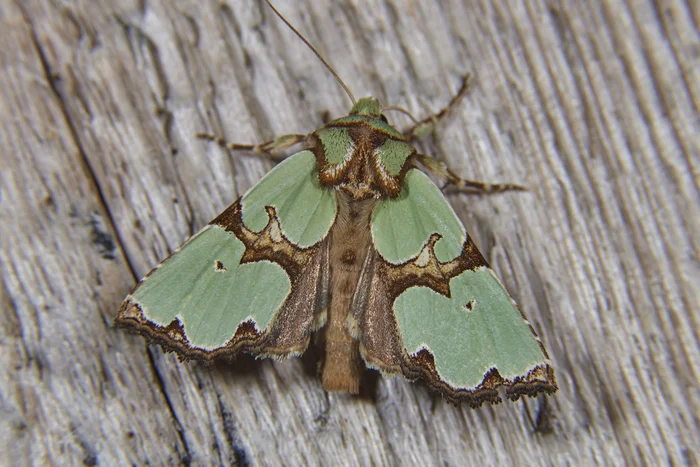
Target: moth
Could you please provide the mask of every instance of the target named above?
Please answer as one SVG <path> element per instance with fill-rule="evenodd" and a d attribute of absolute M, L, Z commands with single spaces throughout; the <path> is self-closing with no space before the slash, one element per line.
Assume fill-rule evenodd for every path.
<path fill-rule="evenodd" d="M 326 124 L 308 135 L 288 135 L 258 146 L 228 145 L 233 149 L 253 149 L 258 152 L 274 152 L 299 144 L 303 149 L 283 160 L 253 187 L 144 277 L 125 299 L 114 322 L 183 357 L 205 362 L 246 352 L 258 358 L 282 359 L 303 354 L 313 337 L 326 351 L 319 370 L 326 391 L 358 393 L 364 367 L 376 369 L 385 375 L 401 375 L 410 380 L 423 379 L 431 390 L 443 395 L 449 402 L 480 406 L 483 402 L 500 403 L 499 390 L 510 399 L 557 391 L 553 367 L 541 341 L 482 256 L 438 186 L 423 171 L 428 170 L 462 192 L 485 193 L 521 188 L 515 185 L 491 185 L 459 178 L 440 161 L 417 152 L 411 142 L 430 124 L 443 116 L 465 93 L 468 81 L 445 110 L 401 133 L 389 123 L 380 104 L 372 97 L 356 100 L 341 81 L 354 103 L 348 115 Z"/>

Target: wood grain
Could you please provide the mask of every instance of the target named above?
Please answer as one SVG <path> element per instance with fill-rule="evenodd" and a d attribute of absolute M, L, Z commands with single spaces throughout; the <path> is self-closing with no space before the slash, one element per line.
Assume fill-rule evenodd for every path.
<path fill-rule="evenodd" d="M 455 408 L 429 395 L 423 385 L 378 378 L 365 398 L 324 394 L 310 358 L 279 362 L 242 360 L 209 368 L 183 362 L 111 327 L 113 316 L 133 283 L 270 169 L 269 161 L 224 151 L 193 136 L 205 130 L 239 143 L 260 142 L 284 133 L 307 133 L 320 125 L 325 110 L 335 117 L 346 114 L 350 102 L 313 54 L 258 0 L 105 1 L 0 0 L 0 143 L 0 269 L 0 464 L 111 465 L 698 465 L 700 440 L 700 192 L 700 43 L 698 2 L 677 0 L 532 0 L 367 0 L 276 2 L 280 9 L 319 49 L 358 96 L 370 94 L 422 117 L 446 104 L 468 70 L 476 76 L 471 95 L 420 149 L 445 159 L 456 172 L 471 179 L 524 183 L 529 193 L 449 198 L 478 245 L 535 326 L 553 358 L 560 389 L 555 396 L 479 409 Z M 389 115 L 400 128 L 410 123 L 400 114 Z"/>

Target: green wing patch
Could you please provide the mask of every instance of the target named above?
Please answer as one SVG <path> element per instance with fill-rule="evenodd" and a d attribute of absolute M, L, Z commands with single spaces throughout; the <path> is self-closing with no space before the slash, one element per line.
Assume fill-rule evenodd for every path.
<path fill-rule="evenodd" d="M 268 217 L 265 207 L 270 206 L 275 208 L 282 232 L 289 241 L 300 248 L 306 248 L 319 242 L 327 234 L 335 220 L 336 212 L 336 201 L 332 190 L 322 187 L 319 182 L 315 156 L 309 151 L 301 151 L 280 163 L 274 168 L 244 195 L 241 202 L 242 206 L 243 222 L 252 231 L 259 232 L 268 224 Z"/>
<path fill-rule="evenodd" d="M 413 168 L 406 175 L 401 193 L 394 199 L 382 200 L 373 213 L 371 226 L 373 242 L 380 255 L 387 261 L 393 264 L 400 264 L 419 254 L 432 234 L 436 233 L 441 236 L 435 247 L 435 252 L 439 261 L 449 261 L 459 256 L 467 236 L 463 226 L 437 186 L 423 172 Z"/>
<path fill-rule="evenodd" d="M 525 394 L 550 393 L 556 391 L 556 383 L 548 356 L 540 340 L 470 239 L 445 198 L 427 176 L 412 169 L 406 176 L 401 196 L 395 200 L 382 200 L 376 208 L 372 219 L 373 251 L 361 278 L 348 326 L 361 341 L 361 352 L 367 364 L 386 373 L 401 373 L 409 379 L 424 378 L 431 388 L 442 393 L 448 400 L 478 406 L 485 401 L 499 402 L 498 387 L 505 387 L 507 396 L 514 400 Z"/>
<path fill-rule="evenodd" d="M 424 349 L 431 352 L 434 358 L 435 369 L 445 383 L 454 388 L 475 390 L 482 384 L 485 375 L 495 368 L 504 380 L 514 381 L 519 377 L 523 377 L 539 365 L 547 362 L 547 358 L 539 342 L 507 293 L 489 267 L 483 266 L 473 271 L 467 270 L 450 280 L 451 297 L 446 297 L 427 287 L 411 287 L 401 294 L 394 303 L 394 310 L 403 342 L 408 354 L 414 356 Z"/>
<path fill-rule="evenodd" d="M 286 273 L 279 265 L 269 262 L 239 263 L 246 247 L 235 235 L 216 225 L 210 225 L 193 237 L 178 251 L 156 269 L 130 294 L 130 299 L 139 305 L 144 316 L 156 326 L 166 327 L 176 319 L 182 324 L 184 335 L 191 347 L 209 351 L 223 347 L 232 339 L 241 322 L 251 322 L 259 332 L 267 329 L 272 318 L 290 292 L 291 285 Z"/>
<path fill-rule="evenodd" d="M 285 357 L 302 353 L 307 347 L 315 316 L 322 312 L 328 299 L 320 292 L 328 290 L 327 235 L 335 220 L 336 208 L 333 192 L 319 185 L 313 153 L 303 151 L 290 157 L 272 170 L 246 194 L 147 275 L 126 298 L 115 320 L 116 324 L 142 334 L 185 358 L 208 360 L 242 351 L 258 356 Z"/>

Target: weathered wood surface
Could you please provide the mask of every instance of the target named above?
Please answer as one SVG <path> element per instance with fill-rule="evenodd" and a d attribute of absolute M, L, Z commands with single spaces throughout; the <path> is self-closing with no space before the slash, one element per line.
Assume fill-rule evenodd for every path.
<path fill-rule="evenodd" d="M 446 104 L 466 71 L 475 73 L 473 92 L 422 149 L 445 158 L 457 173 L 480 180 L 524 182 L 532 191 L 483 198 L 451 196 L 454 208 L 543 338 L 554 361 L 561 390 L 555 396 L 473 410 L 455 408 L 430 396 L 422 385 L 379 378 L 366 398 L 324 394 L 308 360 L 223 363 L 211 369 L 186 363 L 112 327 L 113 315 L 134 282 L 271 168 L 268 161 L 225 152 L 193 137 L 198 131 L 211 131 L 236 142 L 259 142 L 286 132 L 308 132 L 319 126 L 324 110 L 337 117 L 346 113 L 350 103 L 323 66 L 259 0 L 98 1 L 1 0 L 0 5 L 1 117 L 0 216 L 0 464 L 201 465 L 233 464 L 284 465 L 698 465 L 700 440 L 700 265 L 700 140 L 700 74 L 699 3 L 679 0 L 512 1 L 508 0 L 278 1 L 279 8 L 325 55 L 358 96 L 372 94 L 421 116 Z M 398 126 L 409 124 L 402 115 L 389 115 Z"/>

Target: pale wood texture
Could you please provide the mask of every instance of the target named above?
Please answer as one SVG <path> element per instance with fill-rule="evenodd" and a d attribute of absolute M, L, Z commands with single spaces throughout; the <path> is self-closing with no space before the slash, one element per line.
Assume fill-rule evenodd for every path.
<path fill-rule="evenodd" d="M 0 162 L 0 464 L 269 465 L 698 465 L 700 440 L 700 264 L 700 116 L 700 4 L 691 0 L 493 1 L 487 0 L 277 1 L 280 10 L 320 49 L 358 96 L 372 94 L 422 117 L 446 104 L 467 70 L 476 76 L 471 94 L 422 150 L 444 158 L 456 172 L 472 179 L 524 183 L 531 192 L 482 197 L 449 196 L 455 210 L 549 347 L 561 390 L 554 396 L 474 410 L 453 407 L 429 395 L 423 385 L 379 378 L 367 398 L 324 394 L 311 361 L 238 361 L 208 369 L 145 346 L 143 339 L 111 328 L 115 311 L 137 279 L 235 199 L 271 167 L 270 161 L 226 152 L 193 136 L 207 130 L 237 142 L 260 142 L 286 132 L 305 133 L 318 127 L 326 110 L 334 117 L 347 113 L 349 100 L 309 50 L 259 0 L 108 1 L 0 0 L 1 157 Z M 388 115 L 399 127 L 409 124 L 404 115 Z"/>

